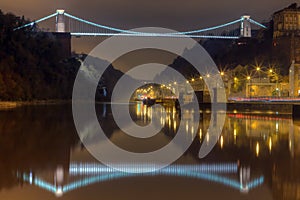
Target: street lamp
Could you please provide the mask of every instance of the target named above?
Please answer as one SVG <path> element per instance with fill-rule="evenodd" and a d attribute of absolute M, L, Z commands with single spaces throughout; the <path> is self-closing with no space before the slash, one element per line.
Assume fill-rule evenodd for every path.
<path fill-rule="evenodd" d="M 274 68 L 270 68 L 269 71 L 270 75 L 269 73 L 269 77 L 270 81 L 274 81 L 274 77 L 275 78 L 276 84 L 276 96 L 281 96 L 280 93 L 280 91 L 278 87 L 278 73 L 275 71 L 277 71 L 276 68 L 272 69 Z"/>
<path fill-rule="evenodd" d="M 248 85 L 249 89 L 249 91 L 248 89 L 249 93 L 249 97 L 251 98 L 251 77 L 249 76 L 247 76 L 247 80 L 249 81 L 249 87 Z"/>
<path fill-rule="evenodd" d="M 256 67 L 256 71 L 258 72 L 259 80 L 259 82 L 261 82 L 261 78 L 260 74 L 261 68 L 260 67 Z"/>

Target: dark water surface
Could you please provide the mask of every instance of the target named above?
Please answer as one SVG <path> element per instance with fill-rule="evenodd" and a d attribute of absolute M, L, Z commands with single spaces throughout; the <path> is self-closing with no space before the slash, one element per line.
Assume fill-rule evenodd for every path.
<path fill-rule="evenodd" d="M 186 139 L 191 140 L 195 137 L 188 151 L 173 165 L 160 173 L 137 175 L 111 172 L 91 156 L 81 143 L 75 129 L 72 114 L 71 105 L 52 105 L 48 106 L 28 106 L 4 111 L 0 111 L 0 200 L 17 200 L 80 199 L 128 200 L 137 199 L 253 199 L 257 200 L 262 199 L 300 199 L 300 121 L 295 121 L 288 115 L 276 115 L 257 113 L 227 113 L 225 125 L 221 137 L 211 153 L 203 159 L 198 159 L 198 153 L 201 146 L 206 144 L 211 138 L 206 136 L 211 116 L 208 110 L 200 110 L 201 116 L 200 122 L 193 121 L 193 117 L 186 117 L 184 112 L 180 114 L 172 107 L 167 108 L 168 115 L 158 121 L 164 126 L 161 132 L 150 139 L 135 139 L 123 133 L 114 122 L 110 109 L 110 105 L 97 105 L 100 125 L 113 143 L 127 150 L 137 152 L 147 152 L 159 149 L 169 143 L 176 134 L 179 124 L 184 125 L 187 132 Z M 139 104 L 135 104 L 131 106 L 131 117 L 140 125 L 147 125 L 152 114 L 151 109 Z M 182 116 L 181 122 L 178 120 Z"/>

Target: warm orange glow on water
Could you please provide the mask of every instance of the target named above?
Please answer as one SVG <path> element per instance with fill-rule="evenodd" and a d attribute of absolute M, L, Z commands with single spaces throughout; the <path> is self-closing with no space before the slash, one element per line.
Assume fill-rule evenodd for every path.
<path fill-rule="evenodd" d="M 223 149 L 224 141 L 223 136 L 221 136 L 220 139 L 220 145 L 221 149 Z"/>
<path fill-rule="evenodd" d="M 271 154 L 272 148 L 272 138 L 270 138 L 269 141 L 269 150 Z"/>
<path fill-rule="evenodd" d="M 256 144 L 256 156 L 258 157 L 259 156 L 260 148 L 258 141 Z"/>

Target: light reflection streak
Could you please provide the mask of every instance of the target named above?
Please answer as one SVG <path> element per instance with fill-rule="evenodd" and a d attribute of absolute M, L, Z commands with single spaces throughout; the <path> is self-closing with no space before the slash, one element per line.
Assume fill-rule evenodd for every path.
<path fill-rule="evenodd" d="M 32 173 L 28 174 L 30 175 L 24 174 L 23 175 L 23 180 L 29 183 L 29 184 L 33 184 L 39 186 L 41 188 L 46 190 L 50 192 L 56 193 L 57 190 L 55 186 L 51 184 L 36 177 L 32 177 Z"/>
<path fill-rule="evenodd" d="M 234 129 L 234 144 L 236 144 L 237 136 L 237 131 L 238 130 Z"/>
<path fill-rule="evenodd" d="M 180 171 L 191 171 L 200 172 L 221 173 L 232 173 L 237 172 L 238 168 L 237 164 L 235 163 L 228 163 L 224 164 L 212 164 L 190 165 L 172 165 L 162 170 L 167 171 L 171 171 L 175 172 Z M 100 164 L 88 163 L 86 164 L 71 164 L 69 168 L 69 174 L 72 175 L 86 175 L 91 174 L 104 173 L 117 172 L 116 170 L 112 169 Z M 118 166 L 119 167 L 130 168 L 134 168 L 130 171 L 137 171 L 139 167 L 140 168 L 150 168 L 150 169 L 154 167 L 154 165 L 146 164 L 135 165 L 129 164 L 123 164 Z"/>
<path fill-rule="evenodd" d="M 191 127 L 191 132 L 192 136 L 194 135 L 194 126 Z M 195 137 L 193 137 L 191 137 L 193 138 Z"/>
<path fill-rule="evenodd" d="M 199 134 L 200 142 L 202 139 L 202 129 L 200 127 Z"/>
<path fill-rule="evenodd" d="M 174 132 L 176 132 L 177 128 L 177 122 L 175 120 L 173 126 Z"/>
<path fill-rule="evenodd" d="M 242 119 L 250 119 L 257 120 L 274 121 L 288 121 L 291 119 L 289 118 L 280 117 L 264 116 L 256 115 L 250 114 L 252 115 L 248 114 L 227 114 L 227 116 L 231 118 Z"/>
<path fill-rule="evenodd" d="M 186 123 L 186 128 L 185 126 L 186 130 L 186 133 L 190 132 L 189 131 L 189 125 L 187 120 Z"/>
<path fill-rule="evenodd" d="M 225 186 L 233 188 L 237 190 L 243 191 L 244 186 L 244 182 L 239 181 L 222 176 L 219 174 L 226 173 L 237 173 L 238 169 L 238 163 L 213 164 L 191 165 L 172 165 L 168 167 L 155 172 L 139 174 L 137 173 L 130 173 L 120 172 L 102 165 L 93 163 L 80 163 L 76 164 L 71 162 L 69 170 L 70 175 L 82 175 L 93 174 L 92 176 L 79 180 L 73 182 L 62 186 L 54 184 L 49 183 L 37 177 L 32 177 L 32 174 L 23 174 L 23 180 L 55 194 L 57 196 L 61 196 L 65 193 L 93 184 L 126 177 L 149 176 L 163 175 L 170 176 L 176 176 L 183 177 L 200 179 L 209 181 L 221 184 Z M 256 178 L 251 181 L 250 180 L 246 182 L 246 185 L 249 190 L 255 188 L 264 183 L 264 178 L 265 177 L 261 176 Z M 150 167 L 153 165 L 147 165 L 139 164 L 138 166 L 132 165 L 124 164 L 124 167 Z M 33 182 L 30 181 L 33 179 Z"/>
<path fill-rule="evenodd" d="M 224 140 L 222 135 L 220 138 L 220 146 L 222 150 L 224 145 Z"/>
<path fill-rule="evenodd" d="M 207 140 L 207 143 L 209 143 L 210 137 L 210 135 L 208 131 L 206 136 Z"/>
<path fill-rule="evenodd" d="M 258 141 L 256 144 L 256 155 L 258 158 L 259 154 L 260 148 Z"/>
<path fill-rule="evenodd" d="M 269 141 L 269 150 L 271 154 L 272 148 L 272 138 L 270 138 Z"/>

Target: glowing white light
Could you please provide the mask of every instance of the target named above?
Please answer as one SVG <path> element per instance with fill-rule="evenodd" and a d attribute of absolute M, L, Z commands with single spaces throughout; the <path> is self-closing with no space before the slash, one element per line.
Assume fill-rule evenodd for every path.
<path fill-rule="evenodd" d="M 56 197 L 60 197 L 63 196 L 63 190 L 61 186 L 59 186 L 56 191 L 55 193 Z"/>
<path fill-rule="evenodd" d="M 29 177 L 29 183 L 32 184 L 33 180 L 32 172 L 30 172 Z"/>

